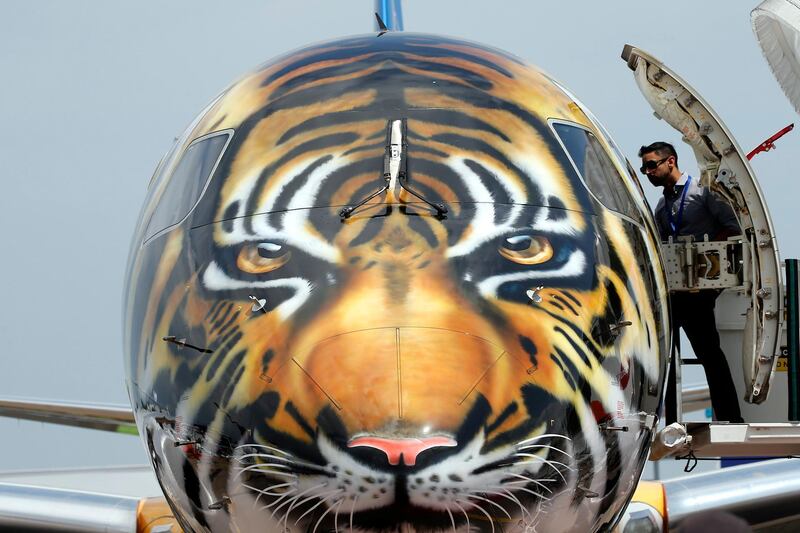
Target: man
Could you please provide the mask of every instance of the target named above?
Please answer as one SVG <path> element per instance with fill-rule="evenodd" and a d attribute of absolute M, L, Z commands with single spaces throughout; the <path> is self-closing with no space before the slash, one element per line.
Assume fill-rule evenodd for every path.
<path fill-rule="evenodd" d="M 667 241 L 669 237 L 692 236 L 695 241 L 703 241 L 706 233 L 710 240 L 722 240 L 741 233 L 735 214 L 727 202 L 699 184 L 699 180 L 679 171 L 677 153 L 672 145 L 664 142 L 657 142 L 641 147 L 639 152 L 642 162 L 641 170 L 653 185 L 663 188 L 663 197 L 659 200 L 655 212 L 655 220 L 662 240 Z M 735 386 L 725 356 L 721 348 L 714 315 L 715 300 L 720 292 L 714 290 L 704 290 L 693 292 L 678 292 L 671 295 L 673 326 L 677 335 L 678 328 L 683 328 L 697 357 L 703 366 L 707 377 L 715 419 L 721 421 L 742 422 Z M 674 401 L 667 401 L 666 416 L 668 423 L 675 420 Z M 674 380 L 670 379 L 667 399 L 674 398 Z"/>

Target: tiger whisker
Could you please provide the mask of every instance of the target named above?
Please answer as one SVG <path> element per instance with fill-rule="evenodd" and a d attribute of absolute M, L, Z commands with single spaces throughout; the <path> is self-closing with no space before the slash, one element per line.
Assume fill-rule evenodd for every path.
<path fill-rule="evenodd" d="M 540 478 L 536 481 L 543 482 L 552 482 L 557 481 L 553 478 Z M 523 481 L 519 480 L 521 481 L 509 481 L 504 484 L 508 484 L 507 485 L 524 483 L 528 483 L 531 481 Z"/>
<path fill-rule="evenodd" d="M 250 465 L 246 467 L 242 467 L 239 471 L 234 478 L 234 482 L 236 480 L 243 474 L 250 471 L 256 471 L 266 473 L 273 473 L 268 469 L 273 467 L 278 468 L 290 468 L 285 465 L 281 465 L 270 463 L 260 463 L 258 464 Z M 288 474 L 285 472 L 281 472 L 283 475 Z M 296 478 L 297 477 L 295 474 L 291 474 Z"/>
<path fill-rule="evenodd" d="M 303 504 L 305 500 L 302 502 L 298 503 L 298 501 L 301 497 L 310 492 L 317 489 L 322 488 L 328 485 L 327 483 L 322 483 L 306 489 L 300 492 L 293 497 L 293 503 L 289 507 L 285 513 L 283 521 L 284 523 L 284 531 L 288 531 L 287 525 L 289 516 L 293 508 L 298 507 Z M 312 499 L 316 496 L 312 496 L 307 499 Z"/>
<path fill-rule="evenodd" d="M 452 513 L 448 507 L 444 507 L 447 512 L 451 521 L 452 526 L 453 530 L 453 533 L 457 533 L 457 530 L 453 514 Z"/>
<path fill-rule="evenodd" d="M 288 503 L 290 504 L 283 513 L 283 517 L 282 515 L 278 520 L 277 518 L 277 523 L 279 524 L 288 520 L 289 513 L 291 509 L 298 500 L 298 496 L 295 494 L 289 499 L 278 507 L 271 513 L 271 517 L 275 516 L 279 508 Z M 284 526 L 284 532 L 286 529 Z"/>
<path fill-rule="evenodd" d="M 247 472 L 249 470 L 240 469 L 236 474 L 233 479 L 233 481 L 237 481 L 242 475 L 243 474 Z"/>
<path fill-rule="evenodd" d="M 245 445 L 241 445 L 234 448 L 237 450 L 250 447 L 255 448 L 262 448 L 272 450 L 276 452 L 289 457 L 293 457 L 293 455 L 277 448 L 265 445 L 255 444 L 247 444 Z"/>
<path fill-rule="evenodd" d="M 321 515 L 315 524 L 314 529 L 313 527 L 312 533 L 315 533 L 320 524 L 324 518 L 333 508 L 333 506 L 331 506 Z M 336 506 L 340 505 L 344 501 L 344 497 L 339 500 L 340 501 L 334 502 L 334 506 Z"/>
<path fill-rule="evenodd" d="M 532 518 L 533 518 L 529 510 L 513 492 L 505 488 L 501 487 L 497 487 L 500 491 L 510 499 L 516 502 L 520 508 L 524 516 L 522 518 L 526 525 L 527 525 L 533 522 Z"/>
<path fill-rule="evenodd" d="M 532 516 L 532 521 L 534 521 L 543 513 L 548 512 L 543 509 L 544 505 L 540 502 L 537 502 L 535 508 L 534 514 Z"/>
<path fill-rule="evenodd" d="M 567 480 L 561 471 L 548 462 L 545 461 L 544 464 L 551 467 L 559 476 L 566 485 Z M 521 462 L 517 465 L 523 466 L 525 465 L 538 464 L 533 462 Z M 570 471 L 574 470 L 569 467 L 563 465 L 561 466 L 565 466 L 566 470 Z"/>
<path fill-rule="evenodd" d="M 294 494 L 294 491 L 290 490 L 280 495 L 273 495 L 269 494 L 269 496 L 277 496 L 277 501 L 272 504 L 266 506 L 259 509 L 259 511 L 264 508 L 267 508 L 275 503 L 288 496 Z M 254 507 L 258 505 L 262 496 L 265 496 L 266 493 L 260 492 L 256 497 L 255 501 L 253 505 Z"/>
<path fill-rule="evenodd" d="M 292 495 L 296 491 L 288 491 L 279 497 L 273 502 L 259 508 L 259 512 L 269 508 L 277 504 L 282 500 L 288 496 Z M 256 500 L 255 504 L 258 504 L 261 494 L 256 498 Z"/>
<path fill-rule="evenodd" d="M 349 523 L 350 533 L 353 533 L 354 529 L 353 528 L 353 524 L 354 512 L 355 506 L 359 499 L 357 496 L 353 501 L 349 517 Z"/>
<path fill-rule="evenodd" d="M 278 472 L 270 470 L 265 468 L 260 468 L 264 465 L 253 465 L 242 470 L 242 472 L 247 471 L 254 471 L 262 473 L 267 473 L 271 475 L 285 477 L 289 478 L 296 479 L 299 477 L 297 475 L 289 472 Z M 275 465 L 269 465 L 271 467 Z"/>
<path fill-rule="evenodd" d="M 323 499 L 322 499 L 311 507 L 299 517 L 297 519 L 294 524 L 295 525 L 296 525 L 307 515 L 315 509 L 320 505 L 324 503 L 327 499 L 327 498 Z"/>
<path fill-rule="evenodd" d="M 274 489 L 281 488 L 288 486 L 296 486 L 297 482 L 293 480 L 283 483 L 278 483 L 262 488 L 256 487 L 245 483 L 241 485 L 255 492 L 266 495 L 274 496 L 286 494 L 286 490 L 273 494 L 269 492 Z"/>
<path fill-rule="evenodd" d="M 308 492 L 308 489 L 297 494 L 297 489 L 288 491 L 271 503 L 263 506 L 259 508 L 259 512 L 264 510 L 276 505 L 280 504 L 280 507 L 283 507 L 283 503 L 280 503 L 283 499 L 290 495 L 294 495 L 290 500 L 296 497 L 298 497 L 307 492 Z M 256 499 L 256 504 L 257 504 L 262 495 L 260 493 Z M 297 487 L 297 483 L 296 481 L 292 483 Z M 321 485 L 325 487 L 325 484 Z M 259 489 L 254 489 L 257 491 Z"/>
<path fill-rule="evenodd" d="M 509 490 L 513 491 L 517 491 L 517 490 L 525 492 L 530 494 L 538 498 L 549 502 L 550 500 L 551 499 L 539 493 L 529 489 L 525 487 L 518 487 L 514 486 L 516 487 L 510 487 Z"/>
<path fill-rule="evenodd" d="M 291 509 L 290 507 L 289 512 L 293 509 L 299 510 L 301 507 L 315 498 L 319 498 L 321 496 L 317 494 L 313 494 L 299 501 L 296 505 L 292 504 Z M 306 494 L 313 489 L 325 487 L 329 484 L 325 483 L 322 483 L 304 491 L 297 495 L 297 498 L 299 498 L 304 494 Z M 326 492 L 322 494 L 327 494 Z M 297 523 L 295 521 L 295 526 Z"/>
<path fill-rule="evenodd" d="M 270 512 L 270 518 L 274 518 L 279 509 L 285 505 L 294 501 L 297 496 L 292 492 L 292 497 L 287 500 L 278 506 Z M 259 511 L 264 511 L 262 510 L 268 509 L 277 503 L 279 503 L 276 501 L 271 504 L 261 508 Z"/>
<path fill-rule="evenodd" d="M 247 488 L 262 495 L 271 496 L 280 496 L 287 493 L 286 491 L 282 492 L 268 492 L 274 489 L 295 485 L 294 481 L 287 483 L 283 483 L 275 485 L 272 485 L 264 489 L 259 489 L 250 485 L 244 483 L 241 485 Z"/>
<path fill-rule="evenodd" d="M 333 474 L 322 466 L 315 464 L 301 461 L 291 460 L 265 454 L 253 454 L 252 457 L 261 458 L 272 458 L 279 461 L 284 461 L 280 463 L 269 462 L 265 463 L 253 463 L 257 465 L 273 465 L 293 469 L 302 469 L 311 472 L 332 477 Z"/>
<path fill-rule="evenodd" d="M 513 454 L 513 456 L 518 457 L 523 457 L 537 459 L 541 460 L 541 461 L 564 465 L 563 463 L 559 463 L 545 458 L 540 455 L 523 452 L 518 452 Z"/>
<path fill-rule="evenodd" d="M 252 457 L 259 458 L 267 458 L 283 462 L 277 464 L 285 464 L 291 466 L 298 466 L 307 467 L 307 468 L 324 470 L 324 466 L 317 464 L 295 459 L 289 459 L 269 454 L 262 454 L 246 454 L 238 458 L 239 462 L 244 462 L 241 460 Z"/>
<path fill-rule="evenodd" d="M 528 445 L 516 448 L 519 451 L 525 450 L 540 449 L 548 449 L 556 451 L 568 457 L 568 458 L 572 458 L 572 455 L 563 450 L 553 446 L 547 445 L 542 445 L 535 444 L 531 445 Z"/>
<path fill-rule="evenodd" d="M 474 502 L 462 500 L 456 500 L 470 505 L 474 508 L 478 510 L 488 518 L 492 529 L 492 533 L 495 533 L 494 521 L 490 514 L 478 504 Z"/>
<path fill-rule="evenodd" d="M 258 458 L 265 458 L 277 460 L 287 464 L 296 465 L 301 465 L 305 466 L 321 468 L 323 466 L 318 464 L 289 457 L 283 457 L 271 454 L 265 453 L 251 453 L 249 454 L 244 454 L 238 458 L 241 463 L 243 458 L 244 459 L 253 457 Z"/>
<path fill-rule="evenodd" d="M 461 510 L 465 517 L 466 521 L 467 531 L 471 531 L 469 516 L 465 509 L 458 503 L 459 500 L 452 502 Z"/>
<path fill-rule="evenodd" d="M 270 454 L 262 453 L 250 453 L 248 454 L 244 454 L 238 457 L 238 461 L 241 463 L 244 459 L 253 458 L 264 458 L 273 459 L 284 462 L 287 464 L 291 464 L 296 462 L 295 460 L 288 458 Z"/>
<path fill-rule="evenodd" d="M 530 513 L 528 511 L 519 499 L 514 496 L 510 491 L 501 486 L 496 486 L 494 485 L 489 487 L 491 489 L 500 489 L 500 491 L 485 491 L 487 492 L 504 498 L 518 505 L 518 506 L 523 513 L 529 517 L 530 517 Z"/>
<path fill-rule="evenodd" d="M 478 499 L 482 501 L 484 501 L 500 509 L 502 513 L 506 515 L 510 520 L 512 518 L 511 517 L 507 510 L 499 504 L 490 500 L 491 499 L 481 497 L 474 494 L 470 494 L 467 498 L 473 498 Z"/>
<path fill-rule="evenodd" d="M 323 495 L 317 495 L 318 498 L 326 494 L 328 495 L 323 498 L 321 498 L 319 502 L 312 506 L 295 521 L 296 526 L 300 521 L 304 517 L 311 512 L 317 507 L 328 500 L 328 496 L 332 496 L 345 491 L 342 489 L 337 489 L 328 493 L 323 493 Z"/>
<path fill-rule="evenodd" d="M 238 465 L 242 468 L 255 465 L 280 465 L 284 467 L 288 467 L 293 464 L 287 461 L 281 460 L 280 462 L 266 461 L 238 461 L 237 467 Z"/>
<path fill-rule="evenodd" d="M 282 468 L 289 470 L 295 469 L 299 471 L 301 470 L 308 474 L 316 474 L 328 477 L 334 477 L 333 473 L 317 466 L 311 467 L 300 465 L 273 463 L 255 463 L 241 468 L 234 478 L 234 480 L 238 479 L 243 473 L 253 471 L 259 472 L 277 474 L 277 473 L 265 467 Z M 296 475 L 293 471 L 292 475 Z"/>
<path fill-rule="evenodd" d="M 526 484 L 531 483 L 541 487 L 546 490 L 552 495 L 552 490 L 547 487 L 541 482 L 532 478 L 519 474 L 512 473 L 508 473 L 509 476 L 515 477 L 520 479 L 525 480 Z"/>
<path fill-rule="evenodd" d="M 271 516 L 272 517 L 274 517 L 278 510 L 288 503 L 295 502 L 298 496 L 296 495 L 282 503 L 272 511 Z M 291 509 L 291 504 L 290 507 Z"/>
<path fill-rule="evenodd" d="M 572 439 L 564 435 L 556 434 L 544 434 L 524 440 L 517 443 L 517 446 L 519 446 L 533 442 L 543 438 L 550 437 L 563 439 L 567 441 L 572 441 Z"/>
<path fill-rule="evenodd" d="M 563 463 L 556 461 L 548 460 L 541 457 L 537 455 L 532 454 L 520 453 L 515 454 L 515 456 L 536 459 L 542 463 L 552 467 L 553 465 L 557 465 L 562 467 L 568 471 L 573 471 L 573 468 Z M 518 465 L 536 464 L 535 462 L 531 461 L 524 461 L 516 463 Z M 566 484 L 566 480 L 560 470 L 553 468 L 561 477 Z"/>
<path fill-rule="evenodd" d="M 334 513 L 334 529 L 335 533 L 339 533 L 338 523 L 338 519 L 339 513 L 341 506 L 346 498 L 344 497 L 343 497 L 340 502 L 340 503 L 336 505 L 336 509 Z"/>

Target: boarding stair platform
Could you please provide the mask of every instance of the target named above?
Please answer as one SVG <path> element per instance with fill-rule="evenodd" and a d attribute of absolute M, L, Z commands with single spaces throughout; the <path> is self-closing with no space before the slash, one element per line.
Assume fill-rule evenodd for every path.
<path fill-rule="evenodd" d="M 746 282 L 738 286 L 715 287 L 711 290 L 727 289 L 718 299 L 716 314 L 722 349 L 727 355 L 730 369 L 739 394 L 740 407 L 745 423 L 690 421 L 689 413 L 700 410 L 710 410 L 710 394 L 707 385 L 682 386 L 682 377 L 687 366 L 698 365 L 697 359 L 681 357 L 679 348 L 674 349 L 671 364 L 675 367 L 676 398 L 665 398 L 665 402 L 676 401 L 677 421 L 671 421 L 656 434 L 651 451 L 651 461 L 673 456 L 688 459 L 735 457 L 800 457 L 800 290 L 800 260 L 788 258 L 785 262 L 785 284 L 780 288 L 783 300 L 780 341 L 773 359 L 773 366 L 761 394 L 754 396 L 752 392 L 753 380 L 747 373 L 748 362 L 745 354 L 752 353 L 752 348 L 742 344 L 754 342 L 749 332 L 747 300 L 741 298 Z M 687 278 L 679 268 L 668 272 L 670 290 L 687 290 L 685 282 Z M 715 267 L 696 267 L 706 259 L 700 258 L 709 247 L 695 248 L 697 256 L 693 257 L 695 272 L 705 269 L 713 274 Z M 664 245 L 665 256 L 687 253 L 687 244 L 675 245 L 671 243 Z M 695 288 L 708 282 L 702 275 L 694 278 L 693 284 Z M 717 249 L 730 247 L 730 243 L 719 243 Z M 684 274 L 687 262 L 682 262 Z"/>

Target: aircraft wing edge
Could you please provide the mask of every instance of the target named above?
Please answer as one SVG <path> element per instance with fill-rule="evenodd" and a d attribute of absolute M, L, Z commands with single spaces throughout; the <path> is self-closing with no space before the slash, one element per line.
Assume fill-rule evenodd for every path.
<path fill-rule="evenodd" d="M 682 389 L 681 395 L 683 410 L 685 412 L 703 410 L 711 407 L 710 394 L 707 384 L 690 385 Z"/>
<path fill-rule="evenodd" d="M 5 398 L 0 398 L 0 416 L 77 427 L 137 435 L 138 432 L 132 411 L 129 406 L 113 405 L 88 404 L 69 402 L 58 402 L 27 399 Z"/>
<path fill-rule="evenodd" d="M 800 461 L 796 459 L 774 459 L 700 474 L 688 477 L 663 481 L 668 506 L 670 527 L 675 527 L 685 518 L 695 513 L 707 511 L 725 511 L 738 515 L 754 527 L 778 521 L 797 520 L 800 513 L 797 502 L 800 497 Z"/>
<path fill-rule="evenodd" d="M 27 531 L 85 532 L 136 533 L 140 502 L 138 498 L 119 496 L 7 483 L 0 483 L 0 530 Z"/>

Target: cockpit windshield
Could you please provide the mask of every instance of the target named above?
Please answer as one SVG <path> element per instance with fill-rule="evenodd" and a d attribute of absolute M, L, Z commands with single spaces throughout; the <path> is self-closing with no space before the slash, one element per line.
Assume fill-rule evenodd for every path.
<path fill-rule="evenodd" d="M 145 242 L 159 233 L 181 222 L 189 213 L 199 200 L 211 177 L 232 134 L 232 130 L 210 134 L 197 140 L 188 146 L 179 162 L 170 176 L 166 179 L 156 207 L 149 221 L 145 235 Z"/>
<path fill-rule="evenodd" d="M 595 136 L 584 128 L 560 122 L 553 122 L 552 126 L 564 145 L 577 170 L 584 180 L 587 187 L 594 196 L 607 208 L 637 220 L 639 216 L 635 205 L 611 160 Z"/>

